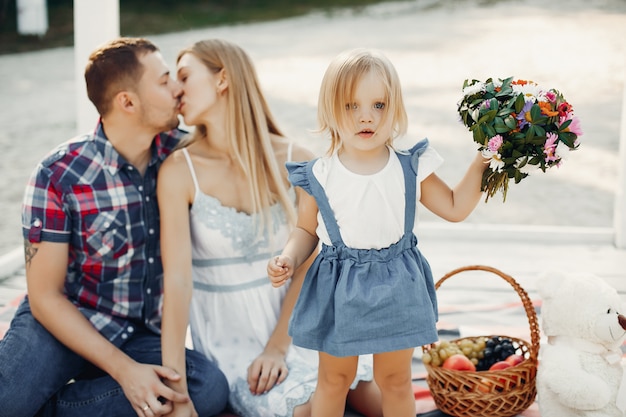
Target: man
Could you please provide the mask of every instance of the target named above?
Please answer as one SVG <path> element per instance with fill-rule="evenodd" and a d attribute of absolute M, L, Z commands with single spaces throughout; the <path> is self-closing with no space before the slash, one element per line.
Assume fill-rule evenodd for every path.
<path fill-rule="evenodd" d="M 217 414 L 225 407 L 228 395 L 227 381 L 217 367 L 195 351 L 186 351 L 186 370 L 161 367 L 160 323 L 162 302 L 162 271 L 159 240 L 159 219 L 156 191 L 157 170 L 184 133 L 176 129 L 181 87 L 173 80 L 157 47 L 145 39 L 121 38 L 105 44 L 91 54 L 85 72 L 87 91 L 101 118 L 94 132 L 63 144 L 50 153 L 36 168 L 26 188 L 22 215 L 25 244 L 25 260 L 28 294 L 18 309 L 5 338 L 0 343 L 0 417 L 15 417 L 38 415 L 89 416 L 160 416 L 172 411 L 172 403 L 191 401 L 200 417 Z M 172 390 L 167 384 L 178 380 L 180 372 L 187 372 L 188 395 Z"/>

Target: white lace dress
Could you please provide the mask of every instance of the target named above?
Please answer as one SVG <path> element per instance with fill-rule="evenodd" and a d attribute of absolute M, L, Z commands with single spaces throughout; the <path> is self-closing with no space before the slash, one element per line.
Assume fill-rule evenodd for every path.
<path fill-rule="evenodd" d="M 317 379 L 317 352 L 291 346 L 287 356 L 289 372 L 287 379 L 267 393 L 259 396 L 251 395 L 247 381 L 247 367 L 263 350 L 277 323 L 283 299 L 287 290 L 285 286 L 278 289 L 272 287 L 266 273 L 267 260 L 281 251 L 288 235 L 285 215 L 279 204 L 271 207 L 273 230 L 272 237 L 257 238 L 254 226 L 256 217 L 222 205 L 219 200 L 200 191 L 192 164 L 186 149 L 184 151 L 195 185 L 195 195 L 190 214 L 194 290 L 190 310 L 190 328 L 194 348 L 216 362 L 227 378 L 231 387 L 230 401 L 233 411 L 242 416 L 249 417 L 292 416 L 294 407 L 307 402 L 315 388 Z M 372 356 L 361 357 L 357 376 L 353 388 L 361 380 L 372 381 Z"/>

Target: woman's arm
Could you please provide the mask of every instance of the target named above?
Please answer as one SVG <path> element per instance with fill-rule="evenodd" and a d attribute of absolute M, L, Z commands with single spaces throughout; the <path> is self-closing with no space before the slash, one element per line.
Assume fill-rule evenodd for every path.
<path fill-rule="evenodd" d="M 187 393 L 187 386 L 185 358 L 185 343 L 189 317 L 189 309 L 192 293 L 191 258 L 191 242 L 189 220 L 189 208 L 194 188 L 183 155 L 179 151 L 169 157 L 160 169 L 157 188 L 161 227 L 161 246 L 164 275 L 164 293 L 161 340 L 163 365 L 174 369 L 181 377 L 179 381 L 166 383 L 180 393 Z"/>
<path fill-rule="evenodd" d="M 296 270 L 282 303 L 277 323 L 263 351 L 252 363 L 248 369 L 248 382 L 252 393 L 258 395 L 268 391 L 275 385 L 281 383 L 288 376 L 288 369 L 285 361 L 292 338 L 288 335 L 288 325 L 290 317 L 300 292 L 305 275 L 316 254 L 314 253 Z M 307 149 L 294 145 L 291 161 L 309 161 L 315 156 Z M 282 140 L 277 142 L 278 148 L 277 156 L 283 163 L 288 159 L 287 150 L 290 142 Z M 305 193 L 301 189 L 297 188 L 296 204 L 298 208 Z M 284 181 L 288 184 L 287 173 L 285 169 L 284 174 Z"/>
<path fill-rule="evenodd" d="M 248 369 L 248 381 L 251 393 L 259 395 L 270 390 L 273 386 L 282 382 L 288 376 L 288 369 L 286 365 L 285 360 L 291 342 L 291 338 L 288 334 L 288 325 L 290 317 L 300 292 L 305 275 L 310 265 L 316 256 L 316 251 L 296 271 L 292 279 L 282 304 L 277 324 L 265 347 L 263 352 L 252 363 Z"/>

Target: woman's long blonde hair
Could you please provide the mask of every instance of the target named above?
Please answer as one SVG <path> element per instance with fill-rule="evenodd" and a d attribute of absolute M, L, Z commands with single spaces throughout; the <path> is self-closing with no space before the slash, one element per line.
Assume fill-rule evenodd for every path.
<path fill-rule="evenodd" d="M 257 225 L 258 231 L 269 230 L 272 220 L 269 208 L 278 201 L 287 215 L 288 224 L 294 225 L 296 216 L 293 202 L 290 198 L 274 153 L 270 134 L 284 137 L 277 124 L 261 91 L 255 68 L 250 58 L 242 48 L 230 42 L 220 39 L 210 39 L 196 42 L 191 46 L 179 52 L 177 62 L 187 53 L 192 54 L 204 63 L 210 71 L 217 73 L 223 69 L 228 80 L 226 132 L 231 153 L 245 174 L 248 181 L 254 212 L 261 214 L 261 223 Z M 207 134 L 205 126 L 197 126 L 190 141 L 194 141 Z"/>
<path fill-rule="evenodd" d="M 391 146 L 394 139 L 407 133 L 408 119 L 402 95 L 399 77 L 392 63 L 380 51 L 364 48 L 358 48 L 342 52 L 332 60 L 323 77 L 318 102 L 318 132 L 322 133 L 326 132 L 330 135 L 331 143 L 328 153 L 330 154 L 341 147 L 341 139 L 339 133 L 339 127 L 347 122 L 346 104 L 352 102 L 356 86 L 363 76 L 371 72 L 379 76 L 385 87 L 387 104 L 384 119 L 391 117 L 393 133 L 387 144 Z"/>

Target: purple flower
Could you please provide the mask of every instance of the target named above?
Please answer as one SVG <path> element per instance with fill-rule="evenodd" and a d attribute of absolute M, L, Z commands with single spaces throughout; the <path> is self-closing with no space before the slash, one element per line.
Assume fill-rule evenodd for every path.
<path fill-rule="evenodd" d="M 531 101 L 526 101 L 522 109 L 518 115 L 517 114 L 516 118 L 519 122 L 518 125 L 520 130 L 522 129 L 529 124 L 530 115 L 528 114 L 534 103 Z"/>

